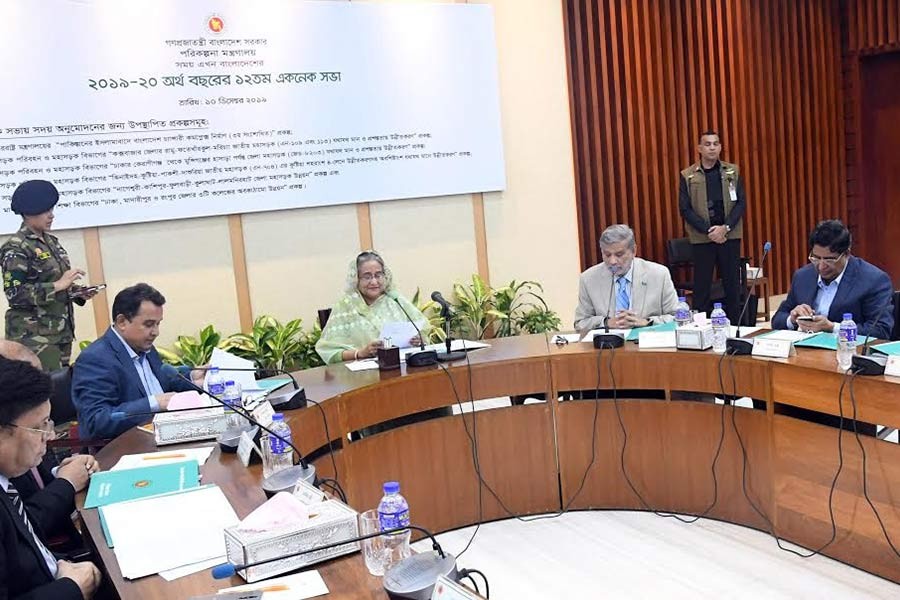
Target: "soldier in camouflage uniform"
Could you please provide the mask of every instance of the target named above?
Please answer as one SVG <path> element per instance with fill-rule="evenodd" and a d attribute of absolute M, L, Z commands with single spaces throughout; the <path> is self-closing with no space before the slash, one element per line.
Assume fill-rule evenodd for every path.
<path fill-rule="evenodd" d="M 23 226 L 0 247 L 0 268 L 2 268 L 4 290 L 10 306 L 6 314 L 6 339 L 23 343 L 38 355 L 45 369 L 51 370 L 68 365 L 74 336 L 73 301 L 81 305 L 96 292 L 85 294 L 85 289 L 74 283 L 84 275 L 84 270 L 71 268 L 69 257 L 57 238 L 49 233 L 53 218 L 53 209 L 59 198 L 58 190 L 48 181 L 35 180 L 22 183 L 13 193 L 11 203 L 12 211 L 23 216 Z"/>

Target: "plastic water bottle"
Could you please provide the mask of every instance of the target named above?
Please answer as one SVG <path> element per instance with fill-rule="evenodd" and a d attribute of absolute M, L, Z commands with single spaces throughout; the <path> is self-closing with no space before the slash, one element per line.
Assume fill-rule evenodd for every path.
<path fill-rule="evenodd" d="M 729 321 L 721 303 L 715 303 L 714 308 L 710 315 L 713 333 L 713 351 L 717 353 L 724 353 L 726 350 L 726 342 L 729 332 Z"/>
<path fill-rule="evenodd" d="M 293 466 L 293 450 L 289 442 L 293 442 L 290 428 L 285 421 L 282 413 L 275 413 L 272 418 L 272 424 L 269 428 L 281 438 L 268 434 L 264 449 L 266 455 L 264 459 L 264 477 L 268 477 L 273 474 Z"/>
<path fill-rule="evenodd" d="M 692 323 L 692 317 L 691 310 L 686 301 L 686 297 L 678 297 L 678 302 L 675 311 L 675 322 L 678 327 L 689 325 Z"/>
<path fill-rule="evenodd" d="M 242 408 L 242 390 L 240 384 L 228 379 L 225 383 L 224 394 L 223 392 L 222 399 L 228 406 Z M 230 429 L 242 427 L 247 421 L 239 414 L 232 409 L 225 408 L 225 411 L 227 416 L 226 427 Z"/>
<path fill-rule="evenodd" d="M 857 338 L 857 326 L 852 317 L 852 313 L 843 313 L 843 319 L 839 326 L 837 350 L 837 359 L 840 370 L 846 370 L 850 368 L 852 364 L 852 356 L 856 354 Z"/>
<path fill-rule="evenodd" d="M 211 367 L 207 376 L 206 386 L 208 393 L 222 400 L 225 390 L 225 382 L 223 377 L 219 371 L 219 367 Z"/>
<path fill-rule="evenodd" d="M 384 494 L 377 508 L 381 530 L 383 531 L 410 525 L 409 507 L 405 498 L 399 493 L 400 487 L 399 482 L 390 481 L 383 484 L 383 490 Z M 385 549 L 385 570 L 407 557 L 411 554 L 409 542 L 411 535 L 410 530 L 382 536 Z"/>

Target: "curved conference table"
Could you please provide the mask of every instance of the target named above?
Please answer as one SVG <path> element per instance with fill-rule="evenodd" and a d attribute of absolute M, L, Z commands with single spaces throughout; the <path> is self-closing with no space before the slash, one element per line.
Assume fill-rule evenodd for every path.
<path fill-rule="evenodd" d="M 831 536 L 827 497 L 838 465 L 838 430 L 778 414 L 785 405 L 836 415 L 842 378 L 832 352 L 804 348 L 788 360 L 729 356 L 722 365 L 726 392 L 765 401 L 765 411 L 672 399 L 672 392 L 720 393 L 719 356 L 708 351 L 641 350 L 634 344 L 600 353 L 589 344 L 552 345 L 543 334 L 495 340 L 444 370 L 435 366 L 388 371 L 350 372 L 343 364 L 294 373 L 311 399 L 322 403 L 333 442 L 341 446 L 334 455 L 338 476 L 352 506 L 359 510 L 377 506 L 383 480 L 399 480 L 410 504 L 413 523 L 438 532 L 473 524 L 479 520 L 479 489 L 469 437 L 475 431 L 482 477 L 491 490 L 483 488 L 483 521 L 558 511 L 561 507 L 673 511 L 685 514 L 704 513 L 713 498 L 712 466 L 724 417 L 724 441 L 716 467 L 718 495 L 708 517 L 768 531 L 769 527 L 747 500 L 742 489 L 743 454 L 732 424 L 732 412 L 747 454 L 747 494 L 783 538 L 810 548 L 820 548 Z M 900 559 L 892 551 L 862 493 L 862 456 L 851 431 L 843 433 L 844 465 L 833 496 L 837 535 L 824 554 L 900 583 Z M 81 512 L 89 535 L 95 541 L 113 584 L 122 598 L 185 598 L 241 582 L 214 582 L 206 571 L 168 583 L 157 575 L 134 581 L 122 580 L 114 555 L 104 545 L 95 509 Z M 869 494 L 895 543 L 900 543 L 900 446 L 865 436 Z M 204 468 L 204 482 L 219 484 L 241 518 L 265 500 L 258 486 L 260 467 L 243 468 L 235 457 L 215 451 Z M 540 393 L 550 401 L 437 418 L 401 426 L 351 442 L 348 433 L 411 414 L 463 401 Z M 857 377 L 853 385 L 859 420 L 900 428 L 900 377 Z M 385 597 L 379 579 L 369 576 L 358 553 L 317 566 L 336 597 L 361 598 Z M 295 442 L 305 454 L 319 449 L 327 442 L 320 412 L 314 406 L 288 413 Z M 611 370 L 618 390 L 631 390 L 632 399 L 620 396 L 618 405 L 627 436 L 625 467 L 640 500 L 626 481 L 620 463 L 623 435 L 612 400 L 557 401 L 567 390 L 611 389 Z M 151 437 L 134 429 L 104 448 L 97 457 L 106 469 L 123 454 L 153 450 Z M 335 476 L 328 454 L 314 460 L 320 476 Z M 665 400 L 634 399 L 640 390 L 663 390 Z M 848 418 L 852 410 L 849 391 L 845 389 L 842 408 Z M 596 409 L 594 463 L 591 454 Z"/>

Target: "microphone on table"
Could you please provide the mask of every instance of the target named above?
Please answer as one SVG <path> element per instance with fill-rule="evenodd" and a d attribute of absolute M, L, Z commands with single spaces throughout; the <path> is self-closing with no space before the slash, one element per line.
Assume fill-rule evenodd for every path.
<path fill-rule="evenodd" d="M 420 340 L 420 351 L 408 354 L 406 357 L 407 366 L 415 367 L 433 365 L 437 363 L 437 353 L 432 350 L 425 350 L 425 344 L 420 330 L 415 322 L 410 316 L 400 302 L 396 291 L 390 290 L 385 294 L 395 302 L 415 329 Z"/>
<path fill-rule="evenodd" d="M 869 342 L 871 337 L 867 335 L 863 348 L 862 354 L 853 354 L 851 361 L 851 371 L 857 374 L 865 376 L 875 376 L 884 374 L 888 356 L 875 356 L 870 354 Z M 882 306 L 873 322 L 873 327 L 877 324 L 887 308 L 893 306 L 893 300 L 891 297 L 887 303 Z"/>
<path fill-rule="evenodd" d="M 433 291 L 430 298 L 441 306 L 441 317 L 443 318 L 445 326 L 445 337 L 446 351 L 442 353 L 437 353 L 437 360 L 441 362 L 448 362 L 465 358 L 465 352 L 459 351 L 451 351 L 451 347 L 452 339 L 450 333 L 450 320 L 453 311 L 450 304 L 442 295 L 439 291 Z"/>
<path fill-rule="evenodd" d="M 291 448 L 298 455 L 300 464 L 284 469 L 273 474 L 263 480 L 262 485 L 263 489 L 269 496 L 281 491 L 292 491 L 298 480 L 303 480 L 312 485 L 316 483 L 315 466 L 309 464 L 303 455 L 290 439 L 286 439 L 258 421 L 242 406 L 232 405 L 194 383 L 190 378 L 178 373 L 179 377 L 185 381 L 194 390 L 201 394 L 205 394 L 227 409 L 239 414 L 252 425 L 258 427 Z"/>
<path fill-rule="evenodd" d="M 736 327 L 735 337 L 726 339 L 726 353 L 732 355 L 748 355 L 752 354 L 753 344 L 752 340 L 745 339 L 741 338 L 740 329 L 744 316 L 748 307 L 751 295 L 747 288 L 745 301 L 740 314 Z M 761 269 L 772 247 L 772 242 L 766 241 L 763 248 L 764 251 L 761 259 L 759 268 Z"/>
<path fill-rule="evenodd" d="M 618 272 L 619 268 L 615 266 L 615 270 L 609 268 L 611 273 L 610 292 L 607 308 L 607 313 L 603 323 L 605 332 L 601 334 L 595 334 L 593 338 L 593 344 L 596 349 L 609 348 L 616 348 L 624 346 L 625 339 L 622 335 L 615 333 L 610 333 L 608 324 L 608 320 L 610 316 L 610 311 L 613 305 L 613 295 L 615 284 L 615 277 Z"/>
<path fill-rule="evenodd" d="M 408 599 L 430 598 L 438 577 L 443 576 L 455 581 L 459 580 L 455 556 L 445 553 L 431 532 L 423 528 L 409 525 L 345 539 L 335 542 L 277 556 L 260 561 L 242 564 L 224 563 L 211 568 L 211 574 L 216 579 L 224 579 L 248 568 L 311 553 L 334 548 L 348 544 L 385 535 L 413 530 L 424 533 L 432 542 L 433 552 L 414 554 L 400 561 L 385 572 L 383 579 L 383 586 L 389 597 Z"/>
<path fill-rule="evenodd" d="M 239 368 L 217 367 L 197 367 L 190 370 L 210 371 L 213 368 L 217 368 L 223 373 L 229 371 L 258 373 L 264 377 L 268 377 L 267 373 L 287 375 L 290 379 L 293 389 L 277 392 L 275 391 L 285 386 L 288 382 L 278 387 L 268 391 L 265 396 L 270 402 L 277 412 L 307 407 L 307 400 L 305 389 L 299 385 L 295 377 L 289 372 L 283 369 L 275 368 Z M 164 365 L 164 369 L 169 365 Z"/>

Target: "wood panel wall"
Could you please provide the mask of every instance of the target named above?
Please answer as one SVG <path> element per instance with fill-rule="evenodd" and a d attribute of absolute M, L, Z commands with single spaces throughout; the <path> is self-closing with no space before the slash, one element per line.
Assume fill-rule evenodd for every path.
<path fill-rule="evenodd" d="M 870 254 L 869 236 L 882 232 L 876 215 L 872 215 L 866 211 L 864 182 L 858 170 L 862 160 L 862 145 L 859 138 L 862 119 L 861 60 L 868 56 L 891 52 L 900 52 L 900 0 L 841 0 L 842 30 L 842 68 L 843 80 L 845 144 L 848 213 L 857 253 L 863 256 Z"/>
<path fill-rule="evenodd" d="M 640 255 L 665 264 L 665 240 L 685 235 L 677 205 L 679 170 L 695 161 L 698 134 L 707 129 L 719 130 L 723 144 L 723 159 L 738 163 L 744 175 L 748 199 L 743 254 L 759 258 L 764 240 L 772 240 L 773 251 L 766 269 L 772 280 L 772 293 L 785 293 L 794 270 L 806 263 L 808 232 L 817 220 L 828 217 L 847 218 L 841 66 L 841 5 L 836 1 L 808 0 L 564 0 L 582 267 L 598 263 L 597 239 L 604 226 L 625 221 L 635 229 Z"/>

